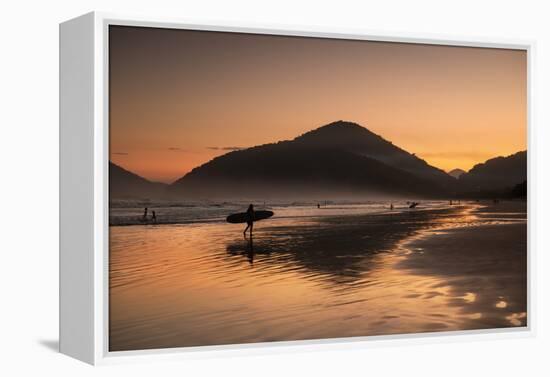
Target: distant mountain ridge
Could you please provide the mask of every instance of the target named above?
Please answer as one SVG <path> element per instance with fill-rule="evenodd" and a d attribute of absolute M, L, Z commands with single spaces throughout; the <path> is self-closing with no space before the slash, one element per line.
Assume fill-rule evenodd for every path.
<path fill-rule="evenodd" d="M 449 175 L 456 179 L 457 179 L 462 175 L 466 173 L 467 172 L 461 169 L 457 168 L 448 172 Z"/>
<path fill-rule="evenodd" d="M 307 195 L 337 193 L 341 195 L 367 194 L 437 196 L 445 194 L 454 188 L 455 180 L 442 170 L 429 165 L 423 160 L 395 146 L 390 142 L 355 123 L 343 121 L 337 121 L 299 136 L 292 140 L 263 145 L 228 153 L 218 157 L 196 168 L 169 186 L 172 193 L 195 196 L 199 195 L 232 196 L 260 196 L 269 193 L 288 196 L 302 194 Z"/>
<path fill-rule="evenodd" d="M 294 142 L 298 143 L 304 146 L 310 146 L 316 148 L 323 147 L 344 150 L 356 154 L 375 159 L 390 166 L 400 169 L 424 178 L 436 181 L 438 184 L 446 186 L 453 184 L 447 173 L 440 169 L 430 165 L 425 161 L 406 151 L 356 123 L 340 120 L 308 132 L 294 139 Z"/>
<path fill-rule="evenodd" d="M 109 162 L 110 198 L 181 198 L 202 199 L 225 198 L 267 198 L 271 197 L 304 198 L 328 198 L 365 197 L 369 198 L 393 196 L 444 198 L 455 196 L 470 197 L 507 195 L 511 191 L 526 192 L 527 162 L 527 151 L 522 151 L 509 156 L 492 158 L 475 166 L 468 172 L 457 169 L 447 173 L 430 165 L 421 159 L 355 123 L 338 121 L 305 133 L 292 139 L 229 152 L 197 167 L 170 185 L 150 181 L 113 163 Z"/>
<path fill-rule="evenodd" d="M 111 199 L 146 198 L 155 198 L 164 195 L 167 185 L 159 182 L 152 182 L 109 161 L 109 194 Z"/>
<path fill-rule="evenodd" d="M 459 179 L 460 189 L 464 191 L 469 190 L 483 190 L 506 189 L 510 189 L 527 180 L 527 151 L 521 151 L 505 157 L 498 157 L 487 160 L 486 162 L 477 164 L 465 174 L 461 175 Z"/>

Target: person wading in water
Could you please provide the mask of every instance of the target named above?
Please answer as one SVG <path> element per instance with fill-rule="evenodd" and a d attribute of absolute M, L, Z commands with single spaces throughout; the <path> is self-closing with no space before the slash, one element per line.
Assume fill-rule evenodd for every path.
<path fill-rule="evenodd" d="M 142 221 L 145 222 L 147 221 L 148 208 L 146 208 L 148 207 L 144 208 L 144 212 L 142 217 Z"/>
<path fill-rule="evenodd" d="M 250 204 L 246 212 L 247 216 L 247 226 L 243 232 L 243 234 L 245 237 L 246 239 L 246 233 L 249 228 L 250 228 L 250 236 L 252 237 L 253 228 L 254 214 L 254 209 L 253 204 Z"/>

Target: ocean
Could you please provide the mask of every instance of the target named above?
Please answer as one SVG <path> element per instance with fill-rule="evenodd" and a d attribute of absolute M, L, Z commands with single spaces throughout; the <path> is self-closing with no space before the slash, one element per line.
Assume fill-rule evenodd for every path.
<path fill-rule="evenodd" d="M 276 215 L 255 224 L 253 237 L 243 238 L 244 224 L 227 224 L 224 219 L 229 213 L 245 211 L 249 203 L 127 202 L 114 203 L 110 212 L 109 257 L 109 345 L 110 351 L 347 337 L 526 326 L 526 212 L 524 203 L 503 203 L 499 206 L 472 202 L 452 206 L 442 201 L 422 201 L 416 209 L 409 209 L 406 202 L 394 202 L 394 210 L 389 210 L 390 202 L 352 203 L 348 202 L 316 203 L 256 203 L 256 209 L 271 209 Z M 156 211 L 158 224 L 141 223 L 143 207 Z"/>

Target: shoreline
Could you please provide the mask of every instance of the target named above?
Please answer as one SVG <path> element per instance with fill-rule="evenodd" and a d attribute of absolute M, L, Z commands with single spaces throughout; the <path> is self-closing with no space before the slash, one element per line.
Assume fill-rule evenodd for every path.
<path fill-rule="evenodd" d="M 410 209 L 405 202 L 395 202 L 395 209 L 389 209 L 391 202 L 377 202 L 350 204 L 335 204 L 318 208 L 316 205 L 296 206 L 258 205 L 257 209 L 274 211 L 275 215 L 269 221 L 285 220 L 289 221 L 296 220 L 307 220 L 328 219 L 334 217 L 351 216 L 355 217 L 376 216 L 392 216 L 411 213 L 430 213 L 434 211 L 449 210 L 456 210 L 465 205 L 475 205 L 475 202 L 465 202 L 461 205 L 448 206 L 446 201 L 432 200 L 427 200 L 414 209 Z M 161 209 L 150 206 L 152 210 L 157 210 L 157 222 L 153 222 L 148 218 L 144 222 L 141 208 L 110 208 L 109 213 L 109 227 L 126 226 L 171 225 L 180 225 L 224 223 L 227 216 L 233 213 L 243 212 L 247 207 L 237 207 L 225 208 L 215 207 L 212 213 L 200 211 L 195 213 L 183 210 L 179 211 L 173 211 L 174 207 L 166 208 L 164 214 Z M 211 206 L 207 211 L 212 211 Z"/>
<path fill-rule="evenodd" d="M 526 227 L 521 202 L 502 203 L 495 206 L 472 203 L 422 211 L 415 210 L 388 214 L 348 215 L 311 218 L 292 218 L 261 222 L 251 239 L 243 239 L 242 224 L 202 223 L 195 226 L 110 227 L 109 292 L 111 300 L 109 330 L 112 350 L 122 350 L 309 339 L 497 328 L 526 325 L 525 307 L 526 275 L 520 265 L 525 259 Z M 483 243 L 496 244 L 489 253 Z"/>
<path fill-rule="evenodd" d="M 270 222 L 281 220 L 319 220 L 324 221 L 325 219 L 346 217 L 391 216 L 396 216 L 415 213 L 421 214 L 432 213 L 439 211 L 447 211 L 454 212 L 467 207 L 491 207 L 493 205 L 486 201 L 481 202 L 470 200 L 465 200 L 461 204 L 447 205 L 447 201 L 434 200 L 426 200 L 424 203 L 430 203 L 439 202 L 440 207 L 428 207 L 421 205 L 414 209 L 409 209 L 407 205 L 396 204 L 393 210 L 385 207 L 377 209 L 371 212 L 360 212 L 344 214 L 322 213 L 326 211 L 357 209 L 353 207 L 343 207 L 333 206 L 317 208 L 314 206 L 299 206 L 295 207 L 289 206 L 282 207 L 272 206 L 259 206 L 259 209 L 265 209 L 275 211 L 275 216 L 270 219 Z M 167 220 L 161 212 L 156 222 L 146 221 L 142 221 L 142 207 L 138 208 L 129 208 L 137 212 L 131 216 L 125 215 L 122 218 L 110 212 L 114 209 L 110 209 L 109 216 L 109 227 L 144 226 L 177 225 L 185 225 L 225 223 L 226 216 L 236 212 L 242 211 L 246 208 L 240 208 L 226 209 L 222 213 L 218 213 L 212 217 L 204 217 Z M 284 211 L 291 209 L 313 211 L 318 213 L 303 215 L 289 215 L 287 214 L 279 215 L 278 209 Z M 514 207 L 525 205 L 526 202 L 521 200 L 505 200 L 498 205 L 501 207 L 507 207 L 511 203 Z M 114 208 L 118 210 L 127 208 Z M 357 206 L 365 205 L 361 203 Z M 402 203 L 397 201 L 393 203 Z M 263 225 L 268 222 L 262 222 Z"/>

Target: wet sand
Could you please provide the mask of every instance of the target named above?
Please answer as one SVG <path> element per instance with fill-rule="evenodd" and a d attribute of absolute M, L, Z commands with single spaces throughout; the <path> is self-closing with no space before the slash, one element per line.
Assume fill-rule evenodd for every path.
<path fill-rule="evenodd" d="M 521 203 L 502 203 L 496 206 L 472 203 L 442 209 L 376 214 L 272 219 L 258 224 L 252 241 L 242 239 L 242 226 L 218 223 L 175 225 L 110 227 L 110 351 L 124 350 L 376 335 L 523 326 L 526 320 L 526 236 L 525 205 Z"/>
<path fill-rule="evenodd" d="M 406 259 L 399 263 L 398 267 L 419 275 L 426 275 L 441 278 L 452 287 L 451 295 L 464 299 L 452 300 L 448 304 L 460 306 L 473 320 L 466 326 L 473 329 L 494 328 L 527 325 L 527 222 L 516 222 L 526 208 L 522 202 L 507 202 L 489 206 L 476 211 L 479 218 L 506 221 L 510 224 L 484 225 L 444 230 L 435 230 L 424 232 L 404 242 L 403 246 L 411 251 Z M 468 305 L 462 305 L 465 299 Z"/>

